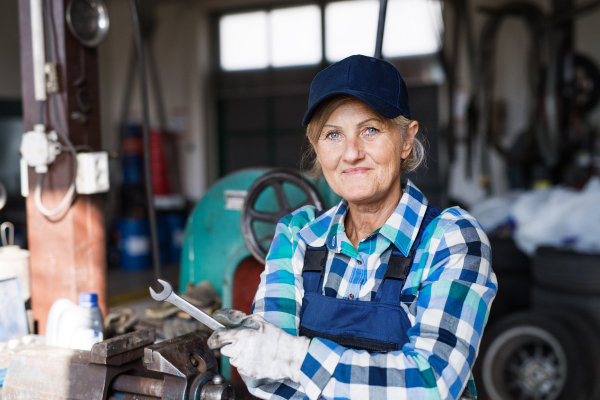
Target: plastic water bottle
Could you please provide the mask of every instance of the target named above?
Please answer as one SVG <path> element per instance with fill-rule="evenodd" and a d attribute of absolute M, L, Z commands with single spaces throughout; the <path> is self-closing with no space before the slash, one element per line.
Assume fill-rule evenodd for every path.
<path fill-rule="evenodd" d="M 103 318 L 97 302 L 98 300 L 97 294 L 84 292 L 79 295 L 79 306 L 66 299 L 60 299 L 55 302 L 52 307 L 49 315 L 46 336 L 46 344 L 55 346 L 83 350 L 91 350 L 93 344 L 103 341 Z"/>

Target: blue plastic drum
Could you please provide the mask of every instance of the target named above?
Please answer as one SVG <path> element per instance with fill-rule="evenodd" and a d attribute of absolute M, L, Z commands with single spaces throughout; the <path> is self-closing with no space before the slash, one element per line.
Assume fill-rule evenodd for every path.
<path fill-rule="evenodd" d="M 118 221 L 119 240 L 118 244 L 120 257 L 120 265 L 123 270 L 139 270 L 151 268 L 151 243 L 149 231 L 149 225 L 147 219 L 128 218 Z"/>

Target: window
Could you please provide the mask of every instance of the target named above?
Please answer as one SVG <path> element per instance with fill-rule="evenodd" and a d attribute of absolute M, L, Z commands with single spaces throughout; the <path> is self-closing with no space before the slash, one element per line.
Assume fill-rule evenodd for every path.
<path fill-rule="evenodd" d="M 219 26 L 221 67 L 227 71 L 316 64 L 322 61 L 321 12 L 317 5 L 306 6 L 275 9 L 271 11 L 259 11 L 225 15 L 221 17 Z M 441 45 L 442 19 L 442 5 L 440 0 L 389 0 L 387 12 L 382 53 L 385 58 L 389 58 L 430 54 L 439 50 Z M 348 0 L 331 2 L 325 6 L 325 52 L 327 61 L 335 62 L 354 54 L 374 55 L 379 8 L 379 0 Z"/>
<path fill-rule="evenodd" d="M 384 58 L 388 58 L 429 54 L 436 52 L 440 48 L 442 24 L 441 2 L 437 0 L 389 0 L 386 15 L 382 53 Z M 375 50 L 379 8 L 379 0 L 361 0 L 359 1 L 344 1 L 328 3 L 325 10 L 326 38 L 326 57 L 328 61 L 335 62 L 354 54 L 374 55 Z"/>
<path fill-rule="evenodd" d="M 379 12 L 379 1 L 368 0 L 366 1 L 341 1 L 328 4 L 325 9 L 325 19 L 326 57 L 328 61 L 333 62 L 338 61 L 351 55 L 360 54 L 372 56 L 375 51 L 378 14 Z"/>
<path fill-rule="evenodd" d="M 436 0 L 391 0 L 388 5 L 384 32 L 382 54 L 387 58 L 429 54 L 437 52 L 441 47 L 441 35 L 443 27 L 441 2 Z"/>
<path fill-rule="evenodd" d="M 270 12 L 263 11 L 228 15 L 223 16 L 220 21 L 220 49 L 221 65 L 224 70 L 240 70 L 262 68 L 269 66 L 279 67 L 297 65 L 317 64 L 321 61 L 322 48 L 321 35 L 321 15 L 319 7 L 315 5 L 277 9 Z"/>
<path fill-rule="evenodd" d="M 228 15 L 222 17 L 220 21 L 220 55 L 221 65 L 224 70 L 234 70 L 264 68 L 268 66 L 267 36 L 268 38 L 267 13 L 263 11 L 247 13 Z"/>
<path fill-rule="evenodd" d="M 270 61 L 272 66 L 277 67 L 296 65 L 316 64 L 320 62 L 322 57 L 321 20 L 321 13 L 319 7 L 313 5 L 311 6 L 289 8 L 274 10 L 269 14 L 270 24 L 270 46 L 271 54 Z"/>

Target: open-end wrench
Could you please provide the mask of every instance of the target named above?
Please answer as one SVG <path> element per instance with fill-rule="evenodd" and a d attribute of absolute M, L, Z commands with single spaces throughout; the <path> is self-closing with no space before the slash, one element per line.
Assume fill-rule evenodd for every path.
<path fill-rule="evenodd" d="M 150 287 L 150 291 L 152 298 L 158 301 L 167 301 L 171 303 L 186 312 L 199 321 L 214 330 L 226 327 L 207 314 L 197 308 L 173 292 L 172 286 L 169 282 L 159 279 L 157 280 L 164 288 L 162 292 L 157 293 Z M 268 378 L 256 379 L 242 375 L 242 378 L 249 387 L 257 387 L 262 385 L 274 383 L 278 381 Z M 251 325 L 243 327 L 252 329 L 255 328 Z"/>
<path fill-rule="evenodd" d="M 164 280 L 158 279 L 158 282 L 163 286 L 164 290 L 159 293 L 155 292 L 152 287 L 149 287 L 152 298 L 158 301 L 167 301 L 184 311 L 213 330 L 226 327 L 204 312 L 194 306 L 173 292 L 172 284 Z"/>

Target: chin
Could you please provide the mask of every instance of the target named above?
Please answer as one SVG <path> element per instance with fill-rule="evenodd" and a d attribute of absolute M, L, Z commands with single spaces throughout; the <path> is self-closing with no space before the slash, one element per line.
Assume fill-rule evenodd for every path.
<path fill-rule="evenodd" d="M 338 193 L 342 197 L 350 202 L 362 202 L 376 195 L 378 191 L 376 186 L 372 177 L 362 176 L 358 177 L 352 177 L 349 179 L 345 179 L 338 181 L 336 186 L 340 188 L 342 193 Z"/>
<path fill-rule="evenodd" d="M 374 199 L 370 196 L 359 197 L 357 196 L 352 196 L 350 197 L 343 197 L 351 204 L 368 204 L 374 201 Z"/>
<path fill-rule="evenodd" d="M 351 203 L 357 204 L 361 204 L 368 203 L 377 199 L 379 194 L 373 190 L 362 190 L 358 189 L 354 190 L 350 188 L 350 189 L 346 190 L 342 197 Z"/>

